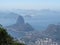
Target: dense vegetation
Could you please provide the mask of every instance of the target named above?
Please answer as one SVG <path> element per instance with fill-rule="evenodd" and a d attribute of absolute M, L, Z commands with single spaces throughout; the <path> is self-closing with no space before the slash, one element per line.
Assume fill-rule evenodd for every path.
<path fill-rule="evenodd" d="M 13 37 L 12 37 L 7 33 L 6 29 L 3 28 L 1 24 L 0 26 L 0 45 L 25 45 L 23 44 L 18 42 L 13 39 Z"/>

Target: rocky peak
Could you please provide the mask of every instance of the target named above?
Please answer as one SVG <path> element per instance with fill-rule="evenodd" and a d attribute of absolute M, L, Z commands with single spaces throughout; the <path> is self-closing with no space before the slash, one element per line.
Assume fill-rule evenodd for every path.
<path fill-rule="evenodd" d="M 24 18 L 21 16 L 20 15 L 17 19 L 17 22 L 15 23 L 20 24 L 24 24 Z"/>

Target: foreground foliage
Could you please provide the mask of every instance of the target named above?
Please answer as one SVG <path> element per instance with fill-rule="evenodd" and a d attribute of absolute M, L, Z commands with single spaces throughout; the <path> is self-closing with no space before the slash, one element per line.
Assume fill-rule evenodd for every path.
<path fill-rule="evenodd" d="M 1 24 L 0 26 L 0 45 L 25 45 L 23 44 L 18 42 L 13 39 L 13 37 L 12 37 L 5 31 L 7 30 L 3 28 Z"/>

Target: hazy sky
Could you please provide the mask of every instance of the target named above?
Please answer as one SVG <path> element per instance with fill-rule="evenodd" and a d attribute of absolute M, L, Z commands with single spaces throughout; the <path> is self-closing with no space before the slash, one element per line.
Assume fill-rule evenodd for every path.
<path fill-rule="evenodd" d="M 14 8 L 19 9 L 60 9 L 60 0 L 0 0 L 0 9 L 16 9 Z"/>

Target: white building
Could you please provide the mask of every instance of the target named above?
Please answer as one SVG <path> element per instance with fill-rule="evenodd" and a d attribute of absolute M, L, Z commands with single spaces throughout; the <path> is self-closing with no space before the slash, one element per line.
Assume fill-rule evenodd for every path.
<path fill-rule="evenodd" d="M 36 41 L 36 43 L 35 41 L 36 45 L 58 45 L 58 43 L 52 41 L 52 39 L 48 38 L 44 38 L 46 39 L 41 39 Z"/>

